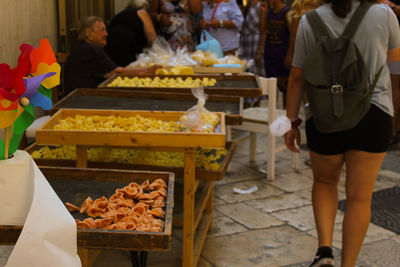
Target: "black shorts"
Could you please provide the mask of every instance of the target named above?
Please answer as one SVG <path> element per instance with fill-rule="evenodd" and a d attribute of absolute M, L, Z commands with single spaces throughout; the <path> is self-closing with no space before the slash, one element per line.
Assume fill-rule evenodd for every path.
<path fill-rule="evenodd" d="M 348 150 L 359 150 L 374 153 L 381 153 L 386 151 L 389 147 L 392 134 L 392 117 L 380 109 L 376 106 L 371 104 L 369 111 L 355 127 L 349 130 L 326 134 L 319 132 L 316 128 L 311 118 L 306 121 L 306 128 L 307 144 L 310 150 L 319 154 L 326 155 L 332 155 L 341 154 Z"/>

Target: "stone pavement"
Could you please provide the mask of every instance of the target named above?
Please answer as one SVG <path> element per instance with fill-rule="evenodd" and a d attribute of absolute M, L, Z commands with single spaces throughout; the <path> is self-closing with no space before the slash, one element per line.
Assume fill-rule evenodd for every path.
<path fill-rule="evenodd" d="M 229 169 L 224 178 L 215 184 L 215 198 L 212 227 L 209 233 L 200 258 L 199 267 L 241 267 L 308 266 L 317 248 L 317 240 L 310 199 L 311 195 L 312 177 L 310 168 L 304 165 L 304 160 L 308 158 L 307 151 L 301 150 L 300 171 L 294 172 L 291 167 L 291 157 L 289 151 L 284 151 L 278 154 L 275 181 L 267 181 L 265 176 L 257 170 L 266 167 L 265 157 L 263 149 L 265 145 L 265 137 L 259 135 L 257 163 L 250 164 L 248 160 L 248 139 L 240 142 Z M 400 266 L 400 235 L 387 230 L 371 223 L 356 266 L 370 267 L 375 266 Z M 400 184 L 400 145 L 388 152 L 376 182 L 375 190 L 379 190 Z M 182 230 L 174 227 L 173 232 L 172 250 L 168 252 L 149 252 L 148 261 L 148 267 L 181 267 L 181 240 Z M 96 267 L 116 266 L 121 267 L 130 266 L 129 253 L 120 251 L 104 251 L 95 263 Z M 333 244 L 336 262 L 340 262 L 342 212 L 338 211 Z M 0 266 L 4 265 L 13 246 L 0 246 Z M 233 193 L 233 188 L 247 189 L 255 185 L 259 188 L 252 194 L 242 195 Z M 340 199 L 344 199 L 344 179 L 339 184 Z"/>

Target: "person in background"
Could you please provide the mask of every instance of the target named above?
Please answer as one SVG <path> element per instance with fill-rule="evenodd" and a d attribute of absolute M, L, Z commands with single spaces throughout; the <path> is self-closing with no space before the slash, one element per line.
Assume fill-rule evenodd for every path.
<path fill-rule="evenodd" d="M 346 210 L 344 216 L 342 228 L 342 250 L 341 267 L 354 267 L 366 233 L 368 228 L 371 215 L 371 199 L 376 178 L 390 142 L 392 123 L 393 107 L 390 84 L 390 77 L 386 61 L 400 61 L 400 32 L 396 17 L 388 6 L 380 4 L 374 4 L 369 9 L 352 38 L 364 59 L 368 77 L 368 85 L 370 85 L 379 69 L 384 66 L 370 100 L 371 106 L 367 113 L 355 127 L 347 130 L 333 133 L 325 134 L 317 130 L 311 117 L 307 118 L 306 125 L 307 142 L 310 152 L 314 180 L 312 192 L 312 202 L 318 237 L 318 249 L 314 260 L 310 266 L 334 266 L 334 261 L 332 253 L 332 241 L 336 215 L 338 207 L 338 183 L 343 173 L 342 168 L 346 165 Z M 296 39 L 294 57 L 288 85 L 287 106 L 287 117 L 293 121 L 292 128 L 285 136 L 286 147 L 294 152 L 299 152 L 300 136 L 298 114 L 304 92 L 304 78 L 303 63 L 306 56 L 316 44 L 316 39 L 307 18 L 303 16 L 300 21 Z M 341 35 L 345 27 L 359 5 L 368 0 L 325 0 L 326 4 L 316 8 L 317 12 L 334 37 Z"/>
<path fill-rule="evenodd" d="M 257 51 L 260 39 L 260 30 L 259 32 L 261 10 L 259 5 L 261 4 L 259 0 L 250 0 L 247 5 L 244 11 L 244 20 L 240 38 L 241 58 L 248 60 L 254 60 L 254 64 L 249 67 L 249 72 L 262 76 L 265 76 L 265 70 L 263 58 L 261 57 L 256 58 Z"/>
<path fill-rule="evenodd" d="M 305 13 L 314 9 L 315 9 L 321 5 L 324 4 L 324 0 L 292 0 L 292 6 L 287 15 L 288 16 L 289 30 L 290 34 L 288 50 L 287 54 L 284 61 L 284 66 L 289 69 L 291 66 L 293 58 L 295 43 L 297 30 L 300 19 Z"/>
<path fill-rule="evenodd" d="M 136 55 L 142 53 L 144 48 L 152 44 L 156 37 L 156 32 L 149 14 L 146 10 L 148 3 L 146 0 L 132 0 L 126 9 L 125 9 L 113 17 L 107 28 L 108 35 L 105 50 L 112 60 L 119 66 L 126 66 L 130 63 L 136 60 Z"/>
<path fill-rule="evenodd" d="M 207 29 L 214 38 L 217 39 L 221 46 L 224 55 L 234 55 L 239 47 L 240 33 L 244 19 L 243 15 L 236 2 L 236 0 L 209 0 L 201 2 L 203 6 L 201 15 L 200 26 L 203 29 Z"/>
<path fill-rule="evenodd" d="M 94 16 L 81 19 L 78 31 L 78 38 L 80 42 L 71 52 L 67 59 L 64 70 L 65 94 L 67 94 L 77 88 L 97 88 L 98 85 L 113 74 L 124 75 L 153 74 L 155 70 L 161 67 L 157 65 L 147 68 L 126 68 L 120 67 L 112 61 L 103 49 L 107 43 L 107 33 L 105 25 L 101 17 Z"/>
<path fill-rule="evenodd" d="M 154 21 L 158 22 L 159 30 L 158 28 L 159 34 L 163 36 L 168 42 L 174 51 L 185 46 L 191 51 L 194 51 L 196 43 L 194 40 L 196 35 L 193 29 L 194 27 L 194 23 L 193 16 L 200 14 L 202 7 L 201 0 L 151 0 L 151 16 Z"/>
<path fill-rule="evenodd" d="M 283 106 L 285 106 L 286 92 L 287 83 L 290 69 L 284 65 L 284 61 L 287 56 L 290 36 L 288 19 L 287 15 L 289 8 L 284 4 L 282 0 L 266 0 L 268 1 L 261 6 L 262 13 L 261 11 L 260 29 L 261 35 L 259 45 L 257 51 L 257 57 L 261 57 L 263 54 L 266 74 L 266 77 L 276 77 L 278 80 L 278 88 L 283 94 Z"/>

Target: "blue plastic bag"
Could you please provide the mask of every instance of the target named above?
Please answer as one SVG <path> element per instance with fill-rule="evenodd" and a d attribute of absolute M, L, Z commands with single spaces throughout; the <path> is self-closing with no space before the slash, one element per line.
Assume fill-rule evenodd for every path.
<path fill-rule="evenodd" d="M 200 40 L 201 40 L 200 44 L 196 46 L 196 50 L 209 51 L 213 54 L 218 58 L 224 57 L 223 56 L 223 54 L 221 46 L 219 42 L 213 37 L 211 35 L 208 31 L 204 29 L 201 34 L 201 36 Z"/>

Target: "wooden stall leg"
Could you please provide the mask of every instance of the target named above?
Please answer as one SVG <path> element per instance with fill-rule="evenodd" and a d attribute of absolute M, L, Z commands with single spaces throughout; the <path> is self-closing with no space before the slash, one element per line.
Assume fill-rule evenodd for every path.
<path fill-rule="evenodd" d="M 78 254 L 80 258 L 82 266 L 83 267 L 90 267 L 94 264 L 100 253 L 100 250 L 91 250 L 83 248 L 78 248 Z"/>
<path fill-rule="evenodd" d="M 183 244 L 182 267 L 190 267 L 194 266 L 194 245 L 195 223 L 194 224 L 195 217 L 194 213 L 195 209 L 195 152 L 193 148 L 185 150 L 184 169 L 184 192 L 183 215 Z"/>
<path fill-rule="evenodd" d="M 134 267 L 146 267 L 147 265 L 147 251 L 139 251 L 141 252 L 135 251 L 130 251 L 131 257 L 131 266 Z"/>
<path fill-rule="evenodd" d="M 210 195 L 205 208 L 206 213 L 210 215 L 212 217 L 213 208 L 214 196 L 214 183 L 215 182 L 211 181 L 211 190 Z M 207 230 L 210 230 L 212 225 L 212 221 L 209 225 L 209 229 Z"/>
<path fill-rule="evenodd" d="M 87 168 L 87 146 L 83 146 L 77 145 L 76 148 L 76 167 L 79 168 Z"/>

